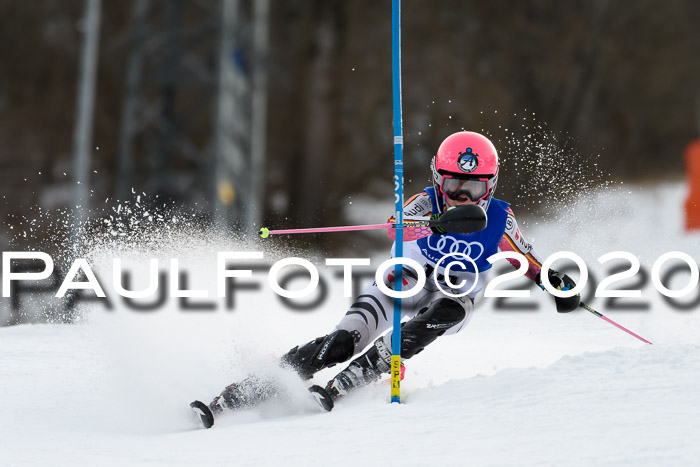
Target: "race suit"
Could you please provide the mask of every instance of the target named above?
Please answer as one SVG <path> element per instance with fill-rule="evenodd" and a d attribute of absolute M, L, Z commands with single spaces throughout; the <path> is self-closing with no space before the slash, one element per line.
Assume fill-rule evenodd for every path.
<path fill-rule="evenodd" d="M 469 322 L 474 306 L 474 298 L 482 289 L 492 265 L 486 259 L 499 251 L 512 251 L 522 254 L 528 261 L 527 277 L 534 281 L 540 271 L 541 261 L 530 243 L 523 238 L 512 210 L 506 202 L 493 198 L 487 209 L 487 227 L 482 231 L 469 234 L 433 234 L 429 227 L 405 227 L 403 256 L 417 261 L 424 269 L 427 279 L 423 288 L 413 297 L 402 299 L 402 316 L 404 320 L 412 318 L 429 307 L 435 300 L 447 298 L 459 303 L 465 310 L 465 316 L 460 322 L 452 325 L 442 334 L 455 334 Z M 360 351 L 392 327 L 393 299 L 380 291 L 375 282 L 367 286 L 352 305 L 336 328 L 351 331 L 355 340 L 355 354 Z M 408 223 L 429 220 L 433 214 L 442 214 L 447 208 L 443 195 L 435 193 L 434 187 L 428 187 L 424 191 L 413 196 L 404 204 L 404 222 Z M 408 290 L 415 286 L 418 278 L 414 270 L 405 266 L 403 270 L 402 290 Z M 384 276 L 385 284 L 392 285 L 395 271 L 389 270 Z M 471 260 L 461 259 L 460 255 L 440 261 L 446 254 L 457 253 L 468 256 Z M 454 260 L 458 263 L 450 268 L 449 277 L 445 279 L 445 266 Z M 384 343 L 391 348 L 391 332 L 384 336 Z M 451 297 L 439 289 L 454 295 L 470 290 L 464 297 Z M 519 266 L 519 261 L 508 259 L 515 268 Z M 389 229 L 389 236 L 393 239 L 394 229 Z M 392 257 L 395 252 L 395 242 L 392 248 Z"/>
<path fill-rule="evenodd" d="M 541 262 L 530 245 L 521 235 L 513 213 L 506 202 L 493 198 L 486 211 L 488 220 L 485 230 L 468 234 L 435 234 L 427 227 L 405 227 L 404 257 L 414 259 L 426 274 L 426 283 L 413 297 L 402 298 L 401 359 L 410 359 L 442 335 L 456 333 L 468 323 L 474 308 L 474 298 L 482 288 L 491 266 L 487 259 L 499 250 L 518 252 L 526 258 L 528 263 L 527 277 L 535 281 L 540 271 Z M 369 284 L 349 309 L 333 332 L 291 349 L 281 358 L 282 364 L 293 369 L 304 379 L 309 379 L 320 370 L 345 361 L 367 349 L 330 380 L 324 389 L 314 386 L 318 400 L 327 401 L 323 406 L 328 410 L 327 400 L 336 400 L 351 391 L 377 380 L 391 369 L 392 349 L 391 332 L 387 332 L 393 324 L 393 299 L 381 292 L 375 283 Z M 233 409 L 252 406 L 278 394 L 278 385 L 263 378 L 251 377 L 228 386 L 209 406 L 212 413 L 219 413 L 225 408 Z M 446 210 L 445 200 L 430 187 L 410 198 L 404 207 L 404 219 L 409 222 L 427 219 Z M 418 276 L 416 271 L 406 266 L 402 275 L 403 290 L 413 289 L 417 282 Z M 459 267 L 447 268 L 448 261 L 441 261 L 444 255 L 460 252 L 469 259 L 459 256 L 448 260 L 458 262 Z M 394 271 L 388 270 L 382 279 L 393 288 Z"/>

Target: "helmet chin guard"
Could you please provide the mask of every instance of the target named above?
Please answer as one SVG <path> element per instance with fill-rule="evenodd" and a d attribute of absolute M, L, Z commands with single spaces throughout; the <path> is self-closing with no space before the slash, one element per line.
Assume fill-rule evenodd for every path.
<path fill-rule="evenodd" d="M 487 180 L 487 193 L 476 202 L 486 211 L 495 191 L 497 183 L 499 165 L 497 151 L 489 139 L 478 133 L 466 131 L 451 134 L 443 141 L 431 162 L 431 169 L 433 177 L 433 183 L 436 191 L 444 196 L 449 197 L 443 190 L 443 184 L 446 178 L 450 178 L 466 180 Z"/>

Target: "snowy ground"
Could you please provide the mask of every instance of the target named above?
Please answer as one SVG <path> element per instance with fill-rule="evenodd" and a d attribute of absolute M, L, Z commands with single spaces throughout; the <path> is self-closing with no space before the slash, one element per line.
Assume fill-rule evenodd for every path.
<path fill-rule="evenodd" d="M 457 335 L 443 338 L 407 363 L 402 405 L 387 404 L 389 388 L 381 383 L 339 403 L 332 413 L 321 413 L 307 398 L 304 384 L 282 373 L 291 389 L 291 403 L 277 404 L 220 419 L 212 430 L 198 430 L 186 405 L 192 398 L 209 399 L 226 385 L 253 371 L 277 372 L 273 359 L 292 346 L 329 331 L 349 304 L 339 283 L 332 285 L 330 297 L 318 311 L 303 313 L 285 310 L 270 292 L 241 294 L 236 311 L 183 312 L 173 303 L 151 314 L 120 308 L 108 312 L 94 305 L 88 321 L 79 325 L 25 325 L 0 329 L 0 459 L 0 465 L 313 465 L 330 462 L 334 465 L 697 465 L 700 453 L 696 440 L 700 437 L 700 318 L 696 309 L 679 311 L 669 306 L 649 283 L 642 289 L 649 311 L 609 311 L 603 299 L 590 302 L 602 312 L 655 343 L 647 346 L 586 312 L 557 315 L 548 296 L 536 290 L 531 301 L 540 304 L 538 311 L 498 311 L 491 300 L 483 300 L 469 326 Z M 578 202 L 571 215 L 543 224 L 524 225 L 523 232 L 543 256 L 564 249 L 580 253 L 600 280 L 604 269 L 592 267 L 598 255 L 623 249 L 639 256 L 647 270 L 660 254 L 677 249 L 700 259 L 700 235 L 683 235 L 681 209 L 684 191 L 678 184 L 603 194 Z M 208 288 L 214 279 L 206 265 L 212 245 L 189 244 L 181 261 L 200 273 L 191 288 Z M 313 380 L 322 385 L 337 369 L 328 369 Z"/>

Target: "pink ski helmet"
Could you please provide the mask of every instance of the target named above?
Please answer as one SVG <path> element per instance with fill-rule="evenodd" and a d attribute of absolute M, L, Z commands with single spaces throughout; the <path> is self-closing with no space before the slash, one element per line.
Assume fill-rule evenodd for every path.
<path fill-rule="evenodd" d="M 496 149 L 489 139 L 478 133 L 465 131 L 452 134 L 443 141 L 431 163 L 434 186 L 437 192 L 451 199 L 458 200 L 468 198 L 487 210 L 496 188 L 498 175 L 498 157 Z"/>

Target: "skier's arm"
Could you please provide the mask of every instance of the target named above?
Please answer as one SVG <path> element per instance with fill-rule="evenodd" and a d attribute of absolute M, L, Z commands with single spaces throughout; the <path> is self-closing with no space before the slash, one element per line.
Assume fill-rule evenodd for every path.
<path fill-rule="evenodd" d="M 544 290 L 541 279 L 541 268 L 542 262 L 539 256 L 534 250 L 531 244 L 524 239 L 518 227 L 514 214 L 510 208 L 508 208 L 508 216 L 504 233 L 499 245 L 500 251 L 514 251 L 524 256 L 528 262 L 528 269 L 525 275 L 536 283 L 538 286 Z M 569 290 L 575 287 L 574 281 L 567 275 L 549 268 L 548 277 L 551 285 L 558 290 L 564 291 Z M 580 300 L 580 294 L 575 296 L 566 298 L 554 297 L 558 312 L 568 312 L 572 311 L 578 307 Z M 507 259 L 515 268 L 519 267 L 519 262 L 516 260 Z"/>
<path fill-rule="evenodd" d="M 422 192 L 413 196 L 404 203 L 403 212 L 403 220 L 405 224 L 409 224 L 429 220 L 432 213 L 432 206 L 428 193 Z M 404 227 L 403 231 L 404 241 L 412 241 L 434 234 L 430 227 L 423 226 L 421 227 Z M 389 227 L 388 235 L 391 240 L 395 240 L 395 229 Z M 391 223 L 395 223 L 395 217 L 391 216 L 387 221 Z"/>
<path fill-rule="evenodd" d="M 539 256 L 534 250 L 531 244 L 525 240 L 520 231 L 513 212 L 510 207 L 507 208 L 508 216 L 504 233 L 499 243 L 499 249 L 502 251 L 513 251 L 525 256 L 528 262 L 528 269 L 525 275 L 534 282 L 537 282 L 541 269 L 542 262 Z M 515 268 L 519 267 L 519 261 L 512 259 L 507 259 Z"/>

